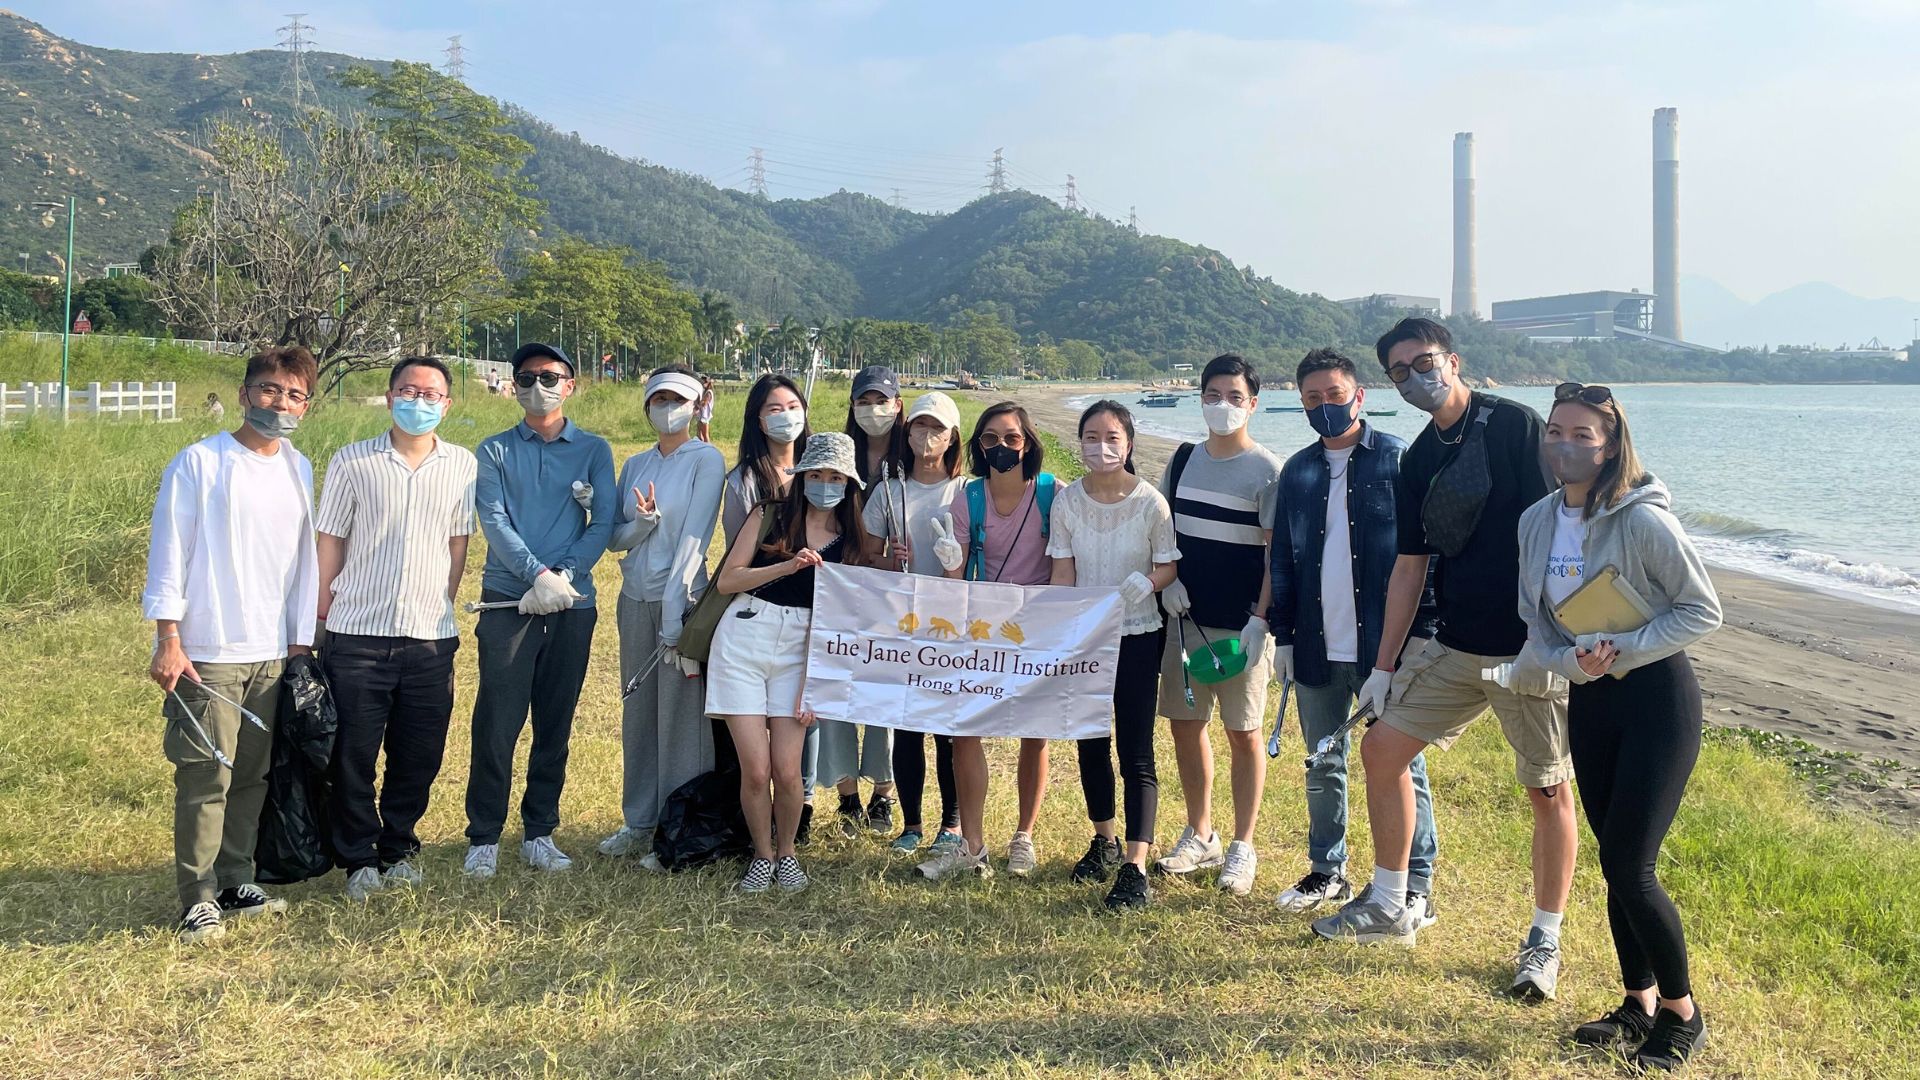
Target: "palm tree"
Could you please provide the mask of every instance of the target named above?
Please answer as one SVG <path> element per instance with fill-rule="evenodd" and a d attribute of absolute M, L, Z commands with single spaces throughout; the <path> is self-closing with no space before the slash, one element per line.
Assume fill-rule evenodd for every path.
<path fill-rule="evenodd" d="M 796 317 L 790 315 L 783 318 L 777 328 L 773 330 L 771 343 L 780 357 L 790 366 L 794 359 L 806 350 L 810 342 L 810 336 L 808 326 Z"/>

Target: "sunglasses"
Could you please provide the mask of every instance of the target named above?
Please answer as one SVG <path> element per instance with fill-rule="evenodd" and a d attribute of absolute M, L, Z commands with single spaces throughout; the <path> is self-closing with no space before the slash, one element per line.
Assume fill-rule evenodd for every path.
<path fill-rule="evenodd" d="M 1586 385 L 1576 382 L 1565 382 L 1555 388 L 1554 399 L 1556 404 L 1576 400 L 1595 407 L 1604 406 L 1613 401 L 1613 393 L 1609 387 L 1598 385 Z"/>
<path fill-rule="evenodd" d="M 1408 364 L 1402 364 L 1389 367 L 1386 372 L 1392 382 L 1396 384 L 1405 383 L 1415 372 L 1423 374 L 1431 372 L 1435 367 L 1448 353 L 1441 351 L 1430 351 L 1417 356 Z"/>
<path fill-rule="evenodd" d="M 569 376 L 554 371 L 549 370 L 538 372 L 516 372 L 513 376 L 513 381 L 516 386 L 522 388 L 531 388 L 537 381 L 542 387 L 551 388 Z"/>

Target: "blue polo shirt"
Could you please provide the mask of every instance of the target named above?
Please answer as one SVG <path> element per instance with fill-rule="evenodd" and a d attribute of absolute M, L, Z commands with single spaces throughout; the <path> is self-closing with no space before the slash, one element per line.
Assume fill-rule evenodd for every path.
<path fill-rule="evenodd" d="M 590 571 L 605 551 L 614 525 L 617 495 L 612 452 L 606 439 L 583 431 L 568 419 L 557 437 L 547 442 L 524 422 L 482 441 L 477 450 L 476 507 L 488 547 L 482 582 L 484 590 L 519 598 L 543 569 L 571 570 L 574 587 L 583 597 L 575 606 L 592 606 L 596 596 Z M 574 480 L 593 486 L 592 515 L 582 509 L 571 493 Z"/>

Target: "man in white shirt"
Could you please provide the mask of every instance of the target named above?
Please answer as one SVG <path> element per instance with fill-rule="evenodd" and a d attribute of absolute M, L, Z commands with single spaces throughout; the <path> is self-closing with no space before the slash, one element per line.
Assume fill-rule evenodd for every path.
<path fill-rule="evenodd" d="M 411 886 L 422 879 L 413 859 L 421 847 L 414 828 L 427 809 L 430 789 L 441 767 L 453 703 L 453 664 L 459 641 L 453 609 L 475 521 L 476 458 L 468 449 L 440 440 L 435 433 L 451 404 L 451 374 L 440 360 L 417 356 L 393 367 L 387 397 L 393 421 L 388 433 L 343 447 L 328 464 L 318 520 L 319 616 L 326 630 L 321 652 L 339 718 L 328 822 L 338 862 L 348 872 L 348 897 L 362 901 L 385 886 Z M 383 785 L 375 793 L 376 764 L 383 743 L 387 752 Z"/>
<path fill-rule="evenodd" d="M 254 881 L 254 853 L 284 667 L 289 655 L 311 653 L 318 574 L 312 535 L 312 470 L 309 462 L 287 440 L 306 410 L 317 376 L 316 363 L 303 347 L 269 349 L 250 358 L 239 394 L 245 422 L 231 433 L 221 432 L 182 450 L 164 470 L 153 513 L 143 616 L 154 621 L 156 641 L 149 675 L 165 691 L 163 751 L 175 767 L 174 833 L 177 888 L 183 908 L 179 931 L 182 941 L 196 943 L 225 933 L 222 919 L 285 911 L 286 901 L 268 897 Z"/>

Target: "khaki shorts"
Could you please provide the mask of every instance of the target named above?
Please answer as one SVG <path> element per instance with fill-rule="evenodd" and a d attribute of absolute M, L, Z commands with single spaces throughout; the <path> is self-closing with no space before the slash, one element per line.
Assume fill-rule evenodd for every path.
<path fill-rule="evenodd" d="M 1162 716 L 1176 720 L 1208 720 L 1217 702 L 1223 726 L 1229 731 L 1255 731 L 1263 729 L 1267 704 L 1267 688 L 1271 680 L 1273 649 L 1267 649 L 1259 665 L 1250 667 L 1240 675 L 1220 683 L 1208 684 L 1191 681 L 1195 704 L 1186 705 L 1179 634 L 1170 626 L 1161 670 L 1159 711 Z M 1205 628 L 1207 640 L 1218 642 L 1224 638 L 1238 639 L 1239 630 Z M 1187 629 L 1190 645 L 1196 653 L 1204 646 L 1190 622 Z"/>
<path fill-rule="evenodd" d="M 1524 787 L 1539 789 L 1570 781 L 1573 774 L 1568 745 L 1567 699 L 1565 693 L 1553 698 L 1523 696 L 1481 678 L 1481 670 L 1511 661 L 1513 657 L 1490 657 L 1458 651 L 1431 640 L 1419 655 L 1406 658 L 1394 678 L 1391 699 L 1381 723 L 1441 750 L 1448 748 L 1488 707 L 1493 710 L 1516 757 L 1516 777 Z"/>

